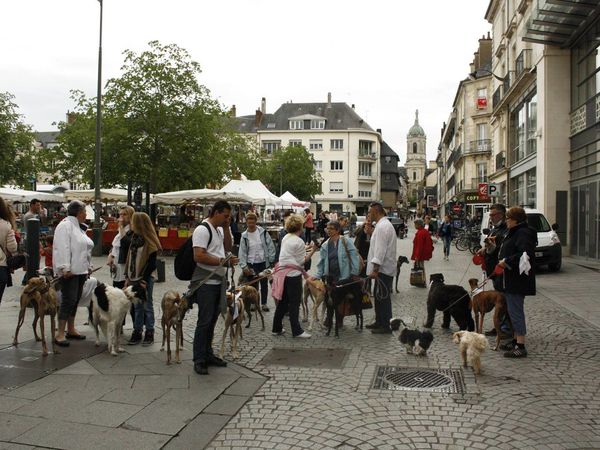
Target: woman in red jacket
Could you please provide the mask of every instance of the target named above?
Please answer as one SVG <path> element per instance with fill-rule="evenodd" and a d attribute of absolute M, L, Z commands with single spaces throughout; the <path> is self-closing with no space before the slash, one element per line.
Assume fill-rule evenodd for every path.
<path fill-rule="evenodd" d="M 415 267 L 424 270 L 424 262 L 431 259 L 433 250 L 433 243 L 429 231 L 424 228 L 424 223 L 422 219 L 417 219 L 413 222 L 417 231 L 413 243 L 413 250 L 411 259 L 415 261 Z"/>

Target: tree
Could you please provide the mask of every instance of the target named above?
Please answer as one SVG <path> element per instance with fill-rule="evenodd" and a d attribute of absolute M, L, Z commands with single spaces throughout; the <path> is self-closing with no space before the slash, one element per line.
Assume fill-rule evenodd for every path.
<path fill-rule="evenodd" d="M 286 191 L 290 191 L 298 198 L 302 200 L 312 199 L 314 196 L 322 193 L 321 186 L 321 179 L 320 175 L 316 173 L 314 165 L 314 158 L 304 147 L 298 146 L 289 146 L 276 151 L 271 159 L 267 160 L 263 174 L 259 177 L 264 184 L 269 186 L 272 192 L 279 195 Z M 282 189 L 280 194 L 280 184 Z"/>
<path fill-rule="evenodd" d="M 21 116 L 17 111 L 17 105 L 13 102 L 14 96 L 7 92 L 0 92 L 0 185 L 7 184 L 11 184 L 23 187 L 30 187 L 32 179 L 36 179 L 38 171 L 35 162 L 35 153 L 33 145 L 34 137 L 30 126 L 22 122 Z"/>
<path fill-rule="evenodd" d="M 259 161 L 242 155 L 248 151 L 248 143 L 236 134 L 232 119 L 198 80 L 201 69 L 185 50 L 175 45 L 162 45 L 155 40 L 149 43 L 150 49 L 138 54 L 126 49 L 122 75 L 107 82 L 103 103 L 102 158 L 101 178 L 103 186 L 124 185 L 130 180 L 138 183 L 149 182 L 152 192 L 160 192 L 203 187 L 221 183 L 227 175 L 239 171 L 237 164 L 251 166 Z M 72 178 L 79 175 L 92 184 L 94 178 L 95 100 L 86 98 L 81 92 L 73 91 L 72 96 L 75 103 L 75 120 L 73 124 L 60 123 L 59 146 L 54 147 L 52 156 L 60 176 Z"/>

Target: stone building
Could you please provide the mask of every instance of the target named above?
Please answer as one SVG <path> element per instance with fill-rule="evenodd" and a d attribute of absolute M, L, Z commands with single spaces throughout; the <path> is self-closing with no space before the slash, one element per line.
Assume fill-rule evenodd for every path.
<path fill-rule="evenodd" d="M 411 206 L 417 206 L 422 198 L 418 197 L 422 195 L 427 166 L 426 155 L 426 135 L 418 120 L 418 109 L 415 113 L 415 121 L 413 125 L 409 130 L 407 137 L 407 153 L 405 167 L 408 182 L 407 191 L 408 200 Z"/>

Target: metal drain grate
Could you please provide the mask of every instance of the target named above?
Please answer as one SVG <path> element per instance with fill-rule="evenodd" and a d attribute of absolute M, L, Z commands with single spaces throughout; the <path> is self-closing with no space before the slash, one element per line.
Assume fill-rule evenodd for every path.
<path fill-rule="evenodd" d="M 466 393 L 466 389 L 461 369 L 432 369 L 410 368 L 391 366 L 378 366 L 371 389 L 390 390 L 421 391 L 426 392 Z"/>

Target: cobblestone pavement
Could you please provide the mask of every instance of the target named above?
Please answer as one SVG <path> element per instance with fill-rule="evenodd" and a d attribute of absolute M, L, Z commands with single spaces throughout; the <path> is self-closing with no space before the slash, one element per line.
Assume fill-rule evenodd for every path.
<path fill-rule="evenodd" d="M 266 329 L 263 333 L 254 319 L 239 346 L 241 357 L 237 363 L 267 378 L 266 382 L 217 434 L 207 447 L 212 449 L 255 448 L 369 449 L 430 448 L 529 448 L 533 449 L 600 448 L 600 380 L 597 375 L 600 368 L 600 335 L 597 293 L 600 289 L 600 277 L 597 273 L 566 261 L 560 274 L 543 272 L 538 276 L 538 296 L 526 299 L 529 357 L 521 360 L 504 359 L 501 352 L 488 351 L 482 356 L 483 373 L 476 378 L 470 369 L 460 367 L 457 347 L 451 342 L 451 332 L 457 330 L 454 322 L 450 331 L 440 329 L 441 317 L 437 317 L 433 330 L 435 339 L 426 359 L 407 355 L 395 338 L 353 330 L 353 317 L 347 317 L 339 339 L 324 336 L 323 330 L 315 330 L 311 339 L 297 340 L 288 335 L 274 337 L 270 333 L 273 311 L 266 313 Z M 466 393 L 458 394 L 371 389 L 378 366 L 398 366 L 420 369 L 456 369 L 463 375 Z M 399 285 L 400 292 L 392 296 L 394 313 L 419 325 L 424 321 L 427 290 L 408 286 L 409 268 L 404 265 Z M 447 283 L 467 285 L 467 278 L 479 275 L 468 254 L 453 251 L 448 262 L 442 261 L 441 244 L 437 244 L 434 259 L 427 266 L 428 273 L 443 272 Z M 321 349 L 322 353 L 347 351 L 340 368 L 325 368 L 302 354 L 303 349 Z M 167 260 L 168 283 L 155 284 L 155 307 L 158 315 L 160 299 L 167 289 L 184 290 L 186 283 L 172 280 L 172 258 Z M 285 365 L 266 364 L 262 360 L 274 349 L 292 349 L 298 354 L 297 360 Z M 186 340 L 192 341 L 196 315 L 193 309 L 185 321 Z M 407 239 L 397 241 L 398 254 L 410 255 L 412 232 Z M 3 302 L 4 311 L 12 312 L 16 290 L 11 287 Z M 365 324 L 372 322 L 373 311 L 365 311 Z M 206 380 L 223 376 L 216 369 Z M 216 334 L 219 345 L 222 328 L 219 322 Z M 491 314 L 486 316 L 486 329 L 491 328 Z M 102 270 L 98 278 L 109 281 Z M 0 333 L 0 347 L 6 341 Z M 147 448 L 160 448 L 158 442 Z"/>

